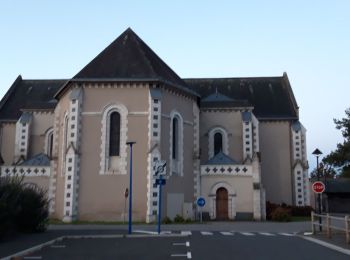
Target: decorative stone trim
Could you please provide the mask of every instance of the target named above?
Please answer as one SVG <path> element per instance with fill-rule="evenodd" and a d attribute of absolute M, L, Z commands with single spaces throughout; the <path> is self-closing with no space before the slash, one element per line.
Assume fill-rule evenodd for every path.
<path fill-rule="evenodd" d="M 253 176 L 253 170 L 251 165 L 201 165 L 201 176 L 249 176 L 249 177 Z"/>
<path fill-rule="evenodd" d="M 253 154 L 253 147 L 252 145 L 253 141 L 252 134 L 253 136 L 252 122 L 250 121 L 245 121 L 247 122 L 242 121 L 242 125 L 243 147 L 243 159 L 252 158 Z"/>
<path fill-rule="evenodd" d="M 80 162 L 79 150 L 80 148 L 81 124 L 82 98 L 83 93 L 81 88 L 76 88 L 71 91 L 70 96 L 70 103 L 68 117 L 69 115 L 68 126 L 68 134 L 67 138 L 68 146 L 65 152 L 65 170 L 64 207 L 64 216 L 63 221 L 70 222 L 76 219 L 78 214 L 78 204 L 79 184 Z"/>
<path fill-rule="evenodd" d="M 214 155 L 214 135 L 217 133 L 221 133 L 223 138 L 222 140 L 223 144 L 222 145 L 223 151 L 222 151 L 223 153 L 228 155 L 229 154 L 228 149 L 229 144 L 228 139 L 228 135 L 226 130 L 222 127 L 213 127 L 209 132 L 208 154 L 208 158 L 211 159 Z"/>
<path fill-rule="evenodd" d="M 1 166 L 1 177 L 23 176 L 26 177 L 35 177 L 50 176 L 50 172 L 51 172 L 50 166 L 5 166 Z"/>
<path fill-rule="evenodd" d="M 50 215 L 55 213 L 56 195 L 57 182 L 58 164 L 59 144 L 59 133 L 61 128 L 60 127 L 60 104 L 58 104 L 55 109 L 54 123 L 53 130 L 54 128 L 53 138 L 54 138 L 53 142 L 52 157 L 55 159 L 51 160 L 51 165 L 52 173 L 50 177 L 49 184 L 49 192 L 48 190 L 49 198 L 49 211 Z"/>
<path fill-rule="evenodd" d="M 50 154 L 50 151 L 51 149 L 53 153 L 53 147 L 51 147 L 52 144 L 52 146 L 54 145 L 53 141 L 51 145 L 51 143 L 50 140 L 52 136 L 53 138 L 53 131 L 54 133 L 53 127 L 49 128 L 45 133 L 45 137 L 44 150 L 45 154 L 49 156 L 50 157 L 52 157 L 52 154 Z"/>
<path fill-rule="evenodd" d="M 196 103 L 194 101 L 193 103 L 193 115 L 194 119 L 193 128 L 193 161 L 194 181 L 194 197 L 196 198 L 200 196 L 201 195 L 200 172 L 200 156 L 199 137 L 200 133 L 199 128 L 199 114 L 200 112 L 198 107 Z"/>
<path fill-rule="evenodd" d="M 32 119 L 32 115 L 28 112 L 24 112 L 17 122 L 16 125 L 15 147 L 15 162 L 17 163 L 20 159 L 21 158 L 25 160 L 27 158 L 29 146 L 30 128 Z"/>
<path fill-rule="evenodd" d="M 215 184 L 214 184 L 211 189 L 209 196 L 210 218 L 212 219 L 216 219 L 216 193 L 219 188 L 224 188 L 227 190 L 228 194 L 228 216 L 231 220 L 235 219 L 236 215 L 236 195 L 237 197 L 235 190 L 228 183 L 224 182 L 220 182 Z"/>
<path fill-rule="evenodd" d="M 176 111 L 176 110 L 172 110 L 170 114 L 170 136 L 169 134 L 170 140 L 169 139 L 170 148 L 169 161 L 170 163 L 169 168 L 171 172 L 171 175 L 176 174 L 180 176 L 183 176 L 183 158 L 184 154 L 183 145 L 183 138 L 184 138 L 183 134 L 184 128 L 183 123 L 183 119 L 179 112 Z M 174 160 L 172 157 L 173 141 L 173 121 L 174 117 L 178 119 L 179 129 L 178 128 L 179 133 L 178 138 L 179 136 L 178 144 L 179 156 L 178 160 Z"/>
<path fill-rule="evenodd" d="M 255 117 L 253 113 L 252 114 L 252 139 L 253 141 L 252 146 L 253 152 L 258 152 L 260 151 L 259 138 L 259 122 L 257 118 Z"/>
<path fill-rule="evenodd" d="M 100 175 L 105 175 L 105 174 L 109 175 L 118 174 L 128 174 L 126 169 L 127 163 L 126 159 L 127 157 L 127 144 L 126 146 L 127 138 L 128 111 L 124 104 L 118 103 L 114 103 L 108 105 L 104 107 L 103 112 L 101 124 L 102 125 L 101 132 L 101 148 L 100 159 L 101 157 L 100 166 Z M 108 156 L 109 146 L 109 139 L 110 117 L 111 113 L 115 111 L 119 113 L 121 118 L 120 127 L 120 156 L 118 156 L 117 160 L 118 167 L 115 167 L 119 170 L 114 170 L 109 168 L 110 161 L 110 157 Z"/>
<path fill-rule="evenodd" d="M 294 183 L 294 197 L 295 205 L 298 206 L 304 206 L 306 201 L 305 196 L 305 189 L 303 169 L 301 165 L 302 164 L 297 164 L 293 171 Z"/>

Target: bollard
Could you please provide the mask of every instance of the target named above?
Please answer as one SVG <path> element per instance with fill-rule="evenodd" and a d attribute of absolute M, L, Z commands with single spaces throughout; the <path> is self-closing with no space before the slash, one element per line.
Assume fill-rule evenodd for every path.
<path fill-rule="evenodd" d="M 346 237 L 346 241 L 349 245 L 350 243 L 350 232 L 349 217 L 347 214 L 345 217 L 345 227 Z"/>
<path fill-rule="evenodd" d="M 329 215 L 327 212 L 326 219 L 326 229 L 327 237 L 330 238 L 331 238 L 331 226 L 330 228 L 331 220 Z"/>
<path fill-rule="evenodd" d="M 315 212 L 311 211 L 311 220 L 312 230 L 312 234 L 315 234 L 314 219 L 314 213 Z"/>

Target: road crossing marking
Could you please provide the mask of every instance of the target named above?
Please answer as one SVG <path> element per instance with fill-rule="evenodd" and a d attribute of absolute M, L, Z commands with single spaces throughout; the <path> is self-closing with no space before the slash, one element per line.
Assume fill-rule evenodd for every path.
<path fill-rule="evenodd" d="M 67 246 L 65 245 L 52 245 L 49 247 L 54 248 L 64 248 Z"/>
<path fill-rule="evenodd" d="M 259 232 L 259 234 L 266 236 L 275 236 L 277 235 L 266 232 Z"/>
<path fill-rule="evenodd" d="M 184 242 L 186 243 L 173 243 L 174 246 L 184 246 L 189 247 L 190 246 L 190 242 L 188 241 Z"/>
<path fill-rule="evenodd" d="M 234 234 L 230 232 L 219 232 L 223 235 L 228 236 L 233 236 Z"/>
<path fill-rule="evenodd" d="M 248 232 L 240 232 L 240 234 L 247 236 L 255 236 L 255 234 Z"/>
<path fill-rule="evenodd" d="M 171 254 L 171 257 L 187 257 L 187 259 L 192 259 L 192 257 L 191 252 L 187 252 L 186 254 Z"/>
<path fill-rule="evenodd" d="M 279 233 L 280 235 L 287 236 L 296 236 L 294 234 L 286 233 Z"/>
<path fill-rule="evenodd" d="M 181 235 L 192 235 L 192 232 L 190 231 L 181 231 Z"/>
<path fill-rule="evenodd" d="M 213 233 L 212 232 L 202 231 L 201 230 L 201 234 L 204 235 L 213 235 Z"/>

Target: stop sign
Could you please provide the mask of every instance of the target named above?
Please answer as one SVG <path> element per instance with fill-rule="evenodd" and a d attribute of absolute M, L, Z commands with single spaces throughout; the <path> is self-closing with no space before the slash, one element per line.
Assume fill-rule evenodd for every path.
<path fill-rule="evenodd" d="M 323 193 L 325 191 L 325 187 L 324 183 L 320 181 L 317 181 L 313 183 L 312 186 L 312 190 L 316 193 Z"/>

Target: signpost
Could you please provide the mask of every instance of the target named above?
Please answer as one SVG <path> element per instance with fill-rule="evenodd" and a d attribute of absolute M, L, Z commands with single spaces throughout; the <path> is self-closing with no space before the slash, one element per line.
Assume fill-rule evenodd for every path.
<path fill-rule="evenodd" d="M 324 192 L 325 191 L 325 187 L 324 183 L 320 181 L 317 181 L 312 184 L 312 189 L 314 193 L 320 194 Z"/>
<path fill-rule="evenodd" d="M 202 197 L 198 197 L 196 201 L 196 203 L 200 210 L 200 223 L 202 223 L 202 207 L 204 207 L 205 203 L 205 199 Z"/>
<path fill-rule="evenodd" d="M 166 184 L 166 180 L 162 178 L 165 174 L 166 165 L 166 161 L 164 160 L 160 160 L 162 161 L 156 161 L 155 166 L 155 175 L 160 177 L 156 179 L 156 185 L 159 185 L 159 189 L 158 212 L 158 224 L 157 229 L 159 235 L 161 231 L 161 229 L 160 231 L 161 219 L 161 204 L 162 190 L 162 186 Z"/>

